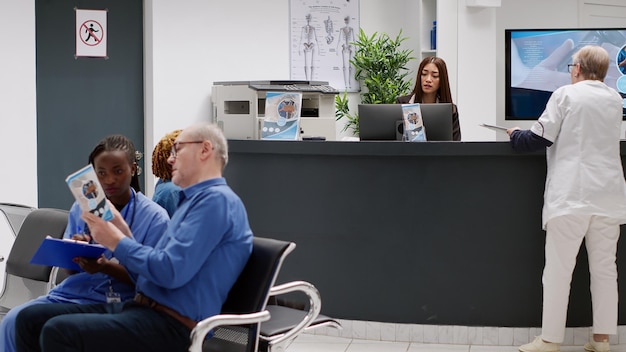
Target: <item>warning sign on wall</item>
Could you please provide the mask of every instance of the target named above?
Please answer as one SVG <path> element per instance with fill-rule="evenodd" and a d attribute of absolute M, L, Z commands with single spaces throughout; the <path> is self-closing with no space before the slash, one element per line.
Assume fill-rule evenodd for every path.
<path fill-rule="evenodd" d="M 107 57 L 107 10 L 92 10 L 76 9 L 76 57 Z"/>

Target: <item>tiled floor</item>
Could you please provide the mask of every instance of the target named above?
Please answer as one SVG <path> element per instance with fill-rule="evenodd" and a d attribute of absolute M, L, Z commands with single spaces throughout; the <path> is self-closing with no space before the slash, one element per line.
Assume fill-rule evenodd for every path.
<path fill-rule="evenodd" d="M 451 345 L 399 342 L 371 341 L 328 336 L 306 334 L 302 334 L 288 347 L 287 352 L 424 352 L 428 351 L 439 352 L 518 352 L 517 346 L 491 346 L 469 345 Z M 584 352 L 583 346 L 564 346 L 560 348 L 562 352 Z M 626 352 L 626 345 L 614 345 L 610 347 L 612 352 Z"/>

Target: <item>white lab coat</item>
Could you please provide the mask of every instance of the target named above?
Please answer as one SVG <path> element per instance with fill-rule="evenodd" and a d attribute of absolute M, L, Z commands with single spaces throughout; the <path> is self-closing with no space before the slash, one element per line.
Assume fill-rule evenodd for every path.
<path fill-rule="evenodd" d="M 532 132 L 552 142 L 552 146 L 547 148 L 547 175 L 544 196 L 543 219 L 542 225 L 545 230 L 547 221 L 557 216 L 573 214 L 580 215 L 596 215 L 619 219 L 621 224 L 626 223 L 626 188 L 620 154 L 620 142 L 623 100 L 617 92 L 600 81 L 586 80 L 577 83 L 561 87 L 554 92 L 548 102 L 544 112 L 531 128 Z"/>

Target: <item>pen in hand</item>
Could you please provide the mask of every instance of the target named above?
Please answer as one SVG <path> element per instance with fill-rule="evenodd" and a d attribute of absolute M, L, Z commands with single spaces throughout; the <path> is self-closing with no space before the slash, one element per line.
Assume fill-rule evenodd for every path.
<path fill-rule="evenodd" d="M 85 224 L 84 230 L 83 235 L 84 233 L 84 237 L 88 242 L 89 244 L 93 244 L 96 242 L 94 242 L 92 237 L 90 234 L 90 230 L 87 224 Z"/>
<path fill-rule="evenodd" d="M 90 233 L 89 229 L 87 225 L 85 225 L 84 229 L 80 226 L 77 227 L 77 234 L 72 237 L 72 240 L 86 242 L 90 244 L 91 244 L 95 243 L 90 235 Z"/>

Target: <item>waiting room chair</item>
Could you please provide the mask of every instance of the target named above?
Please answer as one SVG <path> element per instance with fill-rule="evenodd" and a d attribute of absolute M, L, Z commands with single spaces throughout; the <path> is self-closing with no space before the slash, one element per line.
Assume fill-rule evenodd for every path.
<path fill-rule="evenodd" d="M 324 315 L 320 315 L 321 305 L 321 297 L 319 291 L 310 283 L 303 281 L 295 281 L 272 287 L 270 294 L 273 298 L 274 303 L 267 305 L 266 310 L 270 313 L 271 319 L 261 324 L 260 339 L 260 351 L 269 352 L 284 352 L 287 348 L 295 339 L 299 335 L 303 332 L 322 327 L 332 327 L 338 329 L 342 328 L 340 323 L 336 320 Z M 289 307 L 276 298 L 277 296 L 294 293 L 299 292 L 305 295 L 308 299 L 308 304 L 303 304 L 301 309 L 294 307 Z"/>
<path fill-rule="evenodd" d="M 190 352 L 228 351 L 245 352 L 253 352 L 258 350 L 259 341 L 260 323 L 269 319 L 270 314 L 265 310 L 271 289 L 275 282 L 285 257 L 295 249 L 295 243 L 259 237 L 254 237 L 253 242 L 253 250 L 247 263 L 235 284 L 231 289 L 222 309 L 222 313 L 208 318 L 202 321 L 192 330 Z M 212 330 L 214 334 L 209 340 L 204 339 Z"/>
<path fill-rule="evenodd" d="M 18 232 L 27 214 L 35 209 L 24 205 L 8 203 L 0 203 L 0 273 L 5 273 L 6 269 L 6 260 L 8 257 Z M 4 289 L 5 281 L 4 274 L 0 278 L 0 293 Z"/>
<path fill-rule="evenodd" d="M 18 236 L 17 235 L 27 215 L 35 209 L 35 208 L 24 205 L 17 204 L 11 203 L 0 203 L 0 213 L 4 214 L 7 219 L 13 230 L 14 236 Z"/>
<path fill-rule="evenodd" d="M 0 297 L 0 309 L 5 311 L 18 305 L 47 293 L 49 289 L 51 267 L 30 264 L 31 258 L 46 236 L 62 238 L 68 221 L 68 212 L 63 209 L 35 209 L 27 215 L 18 233 L 7 260 L 6 269 L 5 287 Z"/>

